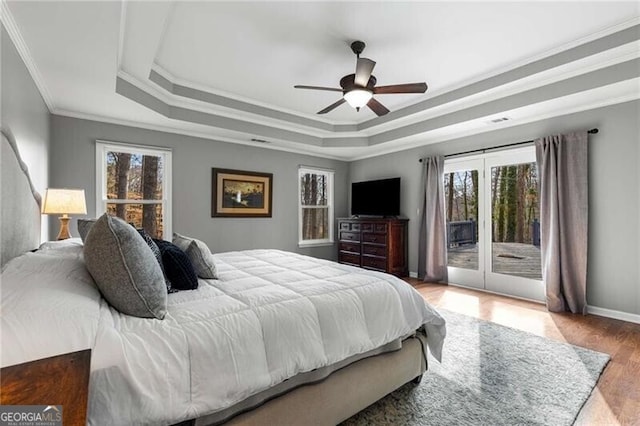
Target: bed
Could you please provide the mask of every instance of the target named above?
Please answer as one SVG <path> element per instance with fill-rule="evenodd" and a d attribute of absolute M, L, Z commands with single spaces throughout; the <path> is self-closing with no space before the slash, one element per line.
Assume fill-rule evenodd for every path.
<path fill-rule="evenodd" d="M 39 246 L 36 236 L 16 240 L 15 235 L 29 235 L 19 229 L 39 229 L 32 214 L 38 203 L 24 167 L 15 157 L 2 156 L 2 200 L 6 200 L 5 182 L 16 183 L 10 192 L 27 194 L 9 208 L 2 204 L 3 226 L 9 216 L 16 231 L 2 245 L 1 365 L 6 366 L 77 350 L 92 349 L 89 401 L 89 424 L 222 424 L 337 424 L 406 383 L 419 378 L 426 369 L 426 347 L 439 360 L 445 333 L 444 320 L 407 283 L 390 275 L 278 250 L 253 250 L 215 254 L 218 279 L 200 280 L 198 289 L 169 295 L 166 317 L 162 320 L 132 317 L 118 312 L 103 299 L 84 264 L 82 244 L 78 239 L 44 244 L 35 252 L 28 251 Z M 5 170 L 10 170 L 17 175 L 6 181 Z M 3 145 L 11 146 L 10 137 L 3 137 Z M 14 161 L 17 167 L 5 167 L 6 161 Z"/>

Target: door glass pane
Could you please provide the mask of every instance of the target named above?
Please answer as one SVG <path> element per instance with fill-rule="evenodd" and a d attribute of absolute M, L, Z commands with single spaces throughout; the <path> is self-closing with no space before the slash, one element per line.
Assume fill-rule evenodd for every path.
<path fill-rule="evenodd" d="M 517 164 L 491 168 L 492 243 L 492 272 L 534 279 L 541 280 L 540 232 L 538 198 L 538 176 L 536 162 L 531 163 Z"/>
<path fill-rule="evenodd" d="M 157 156 L 116 152 L 109 151 L 106 157 L 107 162 L 106 166 L 107 180 L 107 199 L 148 200 L 162 200 L 163 164 L 162 157 Z"/>
<path fill-rule="evenodd" d="M 449 173 L 445 173 L 445 202 L 447 225 L 448 266 L 478 270 L 478 170 L 463 170 Z"/>
<path fill-rule="evenodd" d="M 132 224 L 136 228 L 144 228 L 147 233 L 154 238 L 162 239 L 163 235 L 163 213 L 162 204 L 125 204 L 107 203 L 107 213 L 113 216 L 117 216 L 123 219 L 128 223 Z"/>

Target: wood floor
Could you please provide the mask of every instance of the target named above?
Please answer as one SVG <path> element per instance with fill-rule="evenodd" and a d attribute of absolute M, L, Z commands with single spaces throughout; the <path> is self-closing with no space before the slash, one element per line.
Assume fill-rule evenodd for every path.
<path fill-rule="evenodd" d="M 550 313 L 540 304 L 457 287 L 438 284 L 426 284 L 416 279 L 406 279 L 434 306 L 490 321 L 559 341 L 566 342 L 609 354 L 612 358 L 600 378 L 596 388 L 578 416 L 576 425 L 640 425 L 640 325 L 592 315 L 583 316 L 579 315 Z"/>

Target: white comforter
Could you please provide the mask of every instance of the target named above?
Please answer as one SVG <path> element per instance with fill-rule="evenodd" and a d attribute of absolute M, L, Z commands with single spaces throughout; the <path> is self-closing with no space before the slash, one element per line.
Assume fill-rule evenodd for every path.
<path fill-rule="evenodd" d="M 444 320 L 406 283 L 389 275 L 277 250 L 256 250 L 215 254 L 219 280 L 200 280 L 199 290 L 170 294 L 167 318 L 161 320 L 136 318 L 121 314 L 109 306 L 100 295 L 84 266 L 81 245 L 69 245 L 27 254 L 9 262 L 2 275 L 1 362 L 3 366 L 92 347 L 89 417 L 93 425 L 166 424 L 200 416 L 223 409 L 299 373 L 313 370 L 380 346 L 426 325 L 430 350 L 439 360 L 444 336 Z"/>

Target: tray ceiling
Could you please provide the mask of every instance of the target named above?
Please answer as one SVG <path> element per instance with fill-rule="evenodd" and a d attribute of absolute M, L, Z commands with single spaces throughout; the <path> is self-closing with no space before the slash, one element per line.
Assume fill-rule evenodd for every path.
<path fill-rule="evenodd" d="M 255 144 L 250 139 L 265 139 L 267 147 L 345 159 L 354 159 L 531 121 L 554 111 L 577 111 L 640 97 L 640 47 L 640 5 L 636 2 L 141 2 L 2 2 L 3 23 L 20 51 L 53 113 L 117 122 L 240 143 Z M 348 45 L 358 38 L 368 43 L 363 55 L 378 62 L 374 72 L 379 85 L 426 81 L 430 89 L 422 95 L 375 95 L 392 113 L 380 118 L 367 109 L 357 112 L 345 104 L 323 117 L 314 113 L 339 99 L 341 93 L 297 90 L 292 85 L 301 84 L 338 87 L 339 78 L 355 71 L 355 58 Z M 499 124 L 488 124 L 492 118 L 506 115 L 512 119 Z"/>

